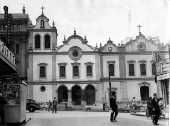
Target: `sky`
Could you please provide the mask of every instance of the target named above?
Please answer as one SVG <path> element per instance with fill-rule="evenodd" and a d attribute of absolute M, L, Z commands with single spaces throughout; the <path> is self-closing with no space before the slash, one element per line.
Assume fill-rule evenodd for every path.
<path fill-rule="evenodd" d="M 50 25 L 54 21 L 58 31 L 58 45 L 62 44 L 64 36 L 68 37 L 73 34 L 74 29 L 76 30 L 77 34 L 83 37 L 86 36 L 89 44 L 93 46 L 99 45 L 100 43 L 104 44 L 110 39 L 116 44 L 120 43 L 124 43 L 129 37 L 134 37 L 138 35 L 139 30 L 137 25 L 141 24 L 141 32 L 146 36 L 158 37 L 162 43 L 166 43 L 170 42 L 170 11 L 169 7 L 170 3 L 170 0 L 0 0 L 0 13 L 4 13 L 3 6 L 6 5 L 9 7 L 9 13 L 22 13 L 22 7 L 25 6 L 26 8 L 26 13 L 29 14 L 31 20 L 34 25 L 36 23 L 36 19 L 41 13 L 41 7 L 44 6 L 44 13 L 50 20 Z"/>

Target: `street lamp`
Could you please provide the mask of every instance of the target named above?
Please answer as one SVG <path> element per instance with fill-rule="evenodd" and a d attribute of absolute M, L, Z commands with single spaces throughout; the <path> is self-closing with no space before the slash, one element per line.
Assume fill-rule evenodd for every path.
<path fill-rule="evenodd" d="M 111 82 L 110 75 L 110 71 L 109 74 L 109 100 L 111 96 Z"/>

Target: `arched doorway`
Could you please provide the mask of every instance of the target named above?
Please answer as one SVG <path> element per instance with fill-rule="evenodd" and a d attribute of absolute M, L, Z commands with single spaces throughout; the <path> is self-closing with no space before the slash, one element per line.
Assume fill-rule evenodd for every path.
<path fill-rule="evenodd" d="M 69 101 L 68 100 L 68 91 L 66 86 L 60 86 L 58 89 L 58 103 L 65 102 Z"/>
<path fill-rule="evenodd" d="M 88 85 L 85 89 L 84 94 L 85 100 L 87 105 L 93 105 L 95 102 L 95 90 L 94 86 L 90 85 Z"/>
<path fill-rule="evenodd" d="M 82 92 L 80 86 L 75 85 L 77 86 L 72 87 L 72 104 L 75 105 L 81 105 L 81 100 Z"/>
<path fill-rule="evenodd" d="M 140 89 L 141 100 L 144 101 L 146 101 L 149 97 L 149 87 L 147 86 L 141 86 Z"/>

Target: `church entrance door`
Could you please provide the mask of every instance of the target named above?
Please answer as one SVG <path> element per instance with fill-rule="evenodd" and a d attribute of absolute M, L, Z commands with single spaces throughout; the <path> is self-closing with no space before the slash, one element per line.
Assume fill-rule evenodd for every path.
<path fill-rule="evenodd" d="M 89 105 L 93 105 L 95 102 L 95 89 L 92 85 L 88 85 L 85 89 L 85 94 L 84 92 L 86 104 Z"/>
<path fill-rule="evenodd" d="M 141 86 L 140 89 L 141 100 L 144 101 L 146 101 L 149 97 L 149 87 L 147 86 Z"/>
<path fill-rule="evenodd" d="M 77 86 L 77 85 L 73 87 L 72 88 L 72 104 L 75 105 L 81 105 L 81 103 L 82 91 L 80 87 L 81 86 Z"/>
<path fill-rule="evenodd" d="M 60 86 L 58 89 L 58 101 L 59 103 L 63 102 L 67 102 L 68 100 L 68 91 L 66 86 Z"/>

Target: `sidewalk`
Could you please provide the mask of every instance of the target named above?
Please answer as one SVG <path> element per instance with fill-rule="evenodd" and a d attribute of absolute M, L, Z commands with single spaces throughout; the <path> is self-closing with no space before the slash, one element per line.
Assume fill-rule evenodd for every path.
<path fill-rule="evenodd" d="M 131 115 L 142 116 L 146 116 L 146 112 L 138 112 L 134 113 L 130 113 Z M 161 118 L 164 119 L 169 119 L 169 114 L 170 113 L 166 112 L 164 118 L 162 115 Z"/>
<path fill-rule="evenodd" d="M 30 118 L 26 119 L 23 123 L 17 124 L 19 123 L 13 123 L 7 124 L 4 126 L 24 126 L 32 119 Z M 1 123 L 0 126 L 3 126 Z"/>
<path fill-rule="evenodd" d="M 142 116 L 146 116 L 146 112 L 138 112 L 134 113 L 130 113 L 131 115 Z"/>

